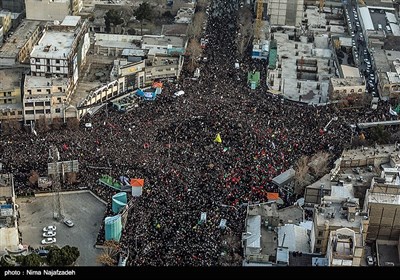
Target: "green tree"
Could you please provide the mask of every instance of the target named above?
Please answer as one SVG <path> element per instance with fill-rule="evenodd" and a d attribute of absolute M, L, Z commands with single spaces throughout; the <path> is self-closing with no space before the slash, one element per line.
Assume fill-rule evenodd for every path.
<path fill-rule="evenodd" d="M 141 27 L 141 35 L 143 34 L 142 29 L 143 31 L 143 24 L 144 20 L 151 20 L 153 16 L 153 13 L 152 8 L 149 3 L 145 2 L 144 2 L 139 5 L 139 6 L 134 12 L 134 17 L 135 15 L 136 19 L 140 21 Z"/>
<path fill-rule="evenodd" d="M 105 18 L 106 32 L 109 33 L 111 32 L 111 24 L 113 24 L 115 26 L 122 24 L 124 21 L 118 11 L 112 9 L 112 10 L 107 11 L 107 12 L 104 17 Z"/>
<path fill-rule="evenodd" d="M 80 253 L 77 247 L 72 247 L 68 245 L 65 246 L 61 248 L 62 249 L 55 247 L 51 248 L 47 257 L 47 260 L 50 266 L 66 266 L 71 265 L 77 260 L 80 255 Z"/>
<path fill-rule="evenodd" d="M 42 260 L 40 256 L 34 253 L 31 253 L 31 254 L 24 256 L 20 261 L 21 266 L 40 266 L 43 261 Z"/>

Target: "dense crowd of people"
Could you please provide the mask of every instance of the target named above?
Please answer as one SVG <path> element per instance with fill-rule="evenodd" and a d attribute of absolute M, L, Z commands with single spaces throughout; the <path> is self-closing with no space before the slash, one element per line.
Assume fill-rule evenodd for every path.
<path fill-rule="evenodd" d="M 196 266 L 224 265 L 223 251 L 240 257 L 243 251 L 238 244 L 228 251 L 223 241 L 229 236 L 239 239 L 244 230 L 245 206 L 248 202 L 267 201 L 266 192 L 281 192 L 272 182 L 272 178 L 287 170 L 303 155 L 312 155 L 319 151 L 327 151 L 336 159 L 348 144 L 353 132 L 350 125 L 363 121 L 390 119 L 389 104 L 381 102 L 374 114 L 367 114 L 371 108 L 340 111 L 333 105 L 317 106 L 295 103 L 267 93 L 264 84 L 252 91 L 247 83 L 247 71 L 265 69 L 265 61 L 254 61 L 249 57 L 238 59 L 235 40 L 237 33 L 237 8 L 232 0 L 213 1 L 207 28 L 209 41 L 204 53 L 208 59 L 200 65 L 201 75 L 197 80 L 190 79 L 191 73 L 184 72 L 176 84 L 165 82 L 162 93 L 153 101 L 141 101 L 138 107 L 127 113 L 120 113 L 107 108 L 92 116 L 85 116 L 79 129 L 75 131 L 65 130 L 49 132 L 35 136 L 29 133 L 7 136 L 1 140 L 0 157 L 4 169 L 16 175 L 15 186 L 17 193 L 27 194 L 34 190 L 27 189 L 27 177 L 33 169 L 43 176 L 47 174 L 49 146 L 54 145 L 59 148 L 61 160 L 78 160 L 80 170 L 77 183 L 73 187 L 87 187 L 109 203 L 116 190 L 98 185 L 97 180 L 105 173 L 117 178 L 122 175 L 131 178 L 143 178 L 145 182 L 142 197 L 130 197 L 131 208 L 120 242 L 123 249 L 129 251 L 128 266 L 150 265 L 155 266 L 185 265 Z M 285 206 L 293 204 L 296 198 L 284 196 Z M 234 258 L 228 265 L 241 265 L 241 257 Z M 219 228 L 220 219 L 227 219 L 227 229 Z M 181 96 L 172 95 L 176 90 L 184 90 L 185 94 Z M 322 131 L 326 124 L 335 116 L 327 131 Z M 84 128 L 84 122 L 92 122 L 92 129 Z M 199 219 L 202 212 L 207 214 L 205 222 Z M 219 132 L 222 143 L 213 141 Z M 109 204 L 104 215 L 112 215 Z M 98 242 L 104 241 L 104 234 L 99 234 Z M 240 70 L 234 67 L 237 61 L 241 64 Z"/>

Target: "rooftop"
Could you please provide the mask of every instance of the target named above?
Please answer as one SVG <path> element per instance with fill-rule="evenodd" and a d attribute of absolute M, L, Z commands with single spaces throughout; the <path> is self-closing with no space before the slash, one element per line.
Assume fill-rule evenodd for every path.
<path fill-rule="evenodd" d="M 347 150 L 343 151 L 342 156 L 342 161 L 345 160 L 362 160 L 366 158 L 367 157 L 373 157 L 377 158 L 382 157 L 387 157 L 389 161 L 389 155 L 392 154 L 397 153 L 395 145 L 378 145 L 375 147 L 366 147 L 354 149 Z"/>
<path fill-rule="evenodd" d="M 369 192 L 368 199 L 368 203 L 390 204 L 393 205 L 400 205 L 400 195 L 391 194 L 383 193 L 378 193 L 372 192 L 374 193 Z"/>
<path fill-rule="evenodd" d="M 15 226 L 11 228 L 0 228 L 0 256 L 3 250 L 8 249 L 13 251 L 17 251 L 19 243 L 19 237 L 18 230 Z"/>
<path fill-rule="evenodd" d="M 79 16 L 72 16 L 66 15 L 64 19 L 60 25 L 65 26 L 73 26 L 73 27 L 77 26 L 79 22 L 81 19 L 81 17 Z"/>
<path fill-rule="evenodd" d="M 296 205 L 291 205 L 293 206 L 286 207 L 278 210 L 278 214 L 280 221 L 281 224 L 294 224 L 299 225 L 303 220 L 303 209 L 300 207 Z"/>
<path fill-rule="evenodd" d="M 42 88 L 54 86 L 66 86 L 68 83 L 68 78 L 48 78 L 40 76 L 27 76 L 29 75 L 25 76 L 25 85 L 23 85 L 27 88 Z"/>
<path fill-rule="evenodd" d="M 306 229 L 302 227 L 292 224 L 282 226 L 278 227 L 278 242 L 279 246 L 287 247 L 290 252 L 297 251 L 304 253 L 310 253 L 310 246 L 309 241 L 310 239 Z"/>
<path fill-rule="evenodd" d="M 166 36 L 160 35 L 162 36 L 154 35 L 144 35 L 143 38 L 142 44 L 149 45 L 157 45 L 166 46 L 179 47 L 183 47 L 185 43 L 185 42 L 184 38 L 175 36 Z"/>
<path fill-rule="evenodd" d="M 186 36 L 187 31 L 188 29 L 188 25 L 186 24 L 181 24 L 177 23 L 175 24 L 170 24 L 162 25 L 161 35 L 170 36 Z"/>
<path fill-rule="evenodd" d="M 36 28 L 43 23 L 36 21 L 28 20 L 24 20 L 19 26 L 12 36 L 8 38 L 4 45 L 0 49 L 0 57 L 15 58 L 19 52 Z"/>
<path fill-rule="evenodd" d="M 20 87 L 21 83 L 22 71 L 17 69 L 3 69 L 1 70 L 0 71 L 0 87 L 1 91 L 11 90 L 13 91 L 15 87 Z"/>
<path fill-rule="evenodd" d="M 38 45 L 35 45 L 31 53 L 31 57 L 44 58 L 67 58 L 72 49 L 72 45 L 75 39 L 75 36 L 73 32 L 69 32 L 51 31 L 49 30 L 44 33 L 43 37 L 39 40 Z"/>
<path fill-rule="evenodd" d="M 331 82 L 334 87 L 340 87 L 355 86 L 362 85 L 364 80 L 360 77 L 358 69 L 357 70 L 357 75 L 358 77 L 337 78 L 331 78 Z"/>

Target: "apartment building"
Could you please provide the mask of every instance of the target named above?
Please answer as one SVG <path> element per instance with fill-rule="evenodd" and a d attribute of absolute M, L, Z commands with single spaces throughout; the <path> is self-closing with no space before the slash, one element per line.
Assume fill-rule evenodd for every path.
<path fill-rule="evenodd" d="M 64 121 L 69 117 L 78 117 L 75 109 L 67 115 L 67 109 L 78 80 L 80 70 L 86 61 L 86 55 L 90 45 L 90 41 L 86 21 L 83 21 L 80 16 L 66 16 L 62 23 L 49 26 L 44 32 L 37 45 L 35 45 L 30 55 L 31 76 L 25 76 L 24 96 L 23 100 L 25 124 L 43 117 L 51 120 L 62 117 Z"/>
<path fill-rule="evenodd" d="M 20 121 L 23 119 L 23 115 L 21 95 L 21 91 L 22 69 L 2 69 L 0 72 L 0 120 L 3 121 L 15 120 Z"/>
<path fill-rule="evenodd" d="M 400 182 L 399 167 L 393 165 L 393 167 L 384 168 L 380 177 L 377 177 L 372 180 L 370 189 L 367 190 L 364 205 L 364 211 L 368 211 L 370 219 L 370 225 L 367 237 L 368 240 L 399 240 L 400 234 Z M 397 157 L 397 155 L 392 157 Z"/>
<path fill-rule="evenodd" d="M 311 231 L 311 247 L 314 253 L 326 254 L 331 231 L 337 230 L 341 228 L 347 228 L 363 235 L 364 240 L 365 239 L 368 229 L 369 222 L 367 213 L 362 212 L 359 206 L 359 199 L 354 197 L 352 184 L 331 185 L 331 195 L 323 197 L 321 204 L 314 207 L 313 228 Z"/>

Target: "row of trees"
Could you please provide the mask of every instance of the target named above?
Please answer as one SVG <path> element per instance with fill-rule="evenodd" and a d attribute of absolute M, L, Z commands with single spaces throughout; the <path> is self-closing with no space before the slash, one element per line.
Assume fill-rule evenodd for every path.
<path fill-rule="evenodd" d="M 49 251 L 47 257 L 42 257 L 35 253 L 32 253 L 28 255 L 20 255 L 15 258 L 16 262 L 22 266 L 26 267 L 30 266 L 31 267 L 36 267 L 44 265 L 51 266 L 69 266 L 74 264 L 79 257 L 80 253 L 77 247 L 70 246 L 66 244 L 63 248 L 53 247 L 47 248 Z M 0 264 L 3 266 L 7 266 L 10 264 L 3 262 Z"/>

